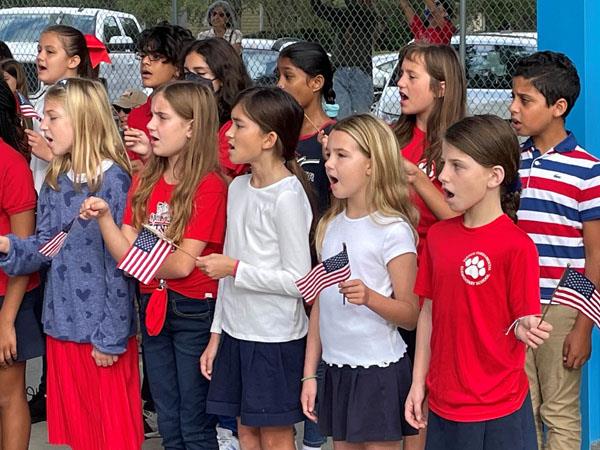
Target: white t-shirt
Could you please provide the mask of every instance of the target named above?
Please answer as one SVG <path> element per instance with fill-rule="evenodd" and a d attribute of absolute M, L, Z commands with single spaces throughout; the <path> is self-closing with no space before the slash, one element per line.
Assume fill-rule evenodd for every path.
<path fill-rule="evenodd" d="M 224 39 L 231 44 L 242 44 L 242 34 L 240 30 L 236 30 L 231 28 L 227 28 L 224 34 L 223 39 Z M 216 37 L 214 30 L 211 27 L 209 30 L 203 31 L 198 34 L 197 39 L 201 40 Z"/>
<path fill-rule="evenodd" d="M 250 185 L 251 175 L 243 175 L 234 179 L 229 187 L 227 211 L 227 227 L 224 250 L 225 254 L 240 261 L 235 277 L 226 277 L 220 280 L 215 312 L 211 331 L 217 333 L 225 332 L 238 339 L 260 342 L 285 342 L 298 339 L 306 335 L 308 323 L 300 294 L 294 282 L 306 274 L 311 266 L 309 235 L 312 216 L 310 204 L 300 181 L 292 175 L 264 188 L 255 188 Z"/>
<path fill-rule="evenodd" d="M 322 358 L 327 364 L 358 366 L 386 366 L 399 360 L 405 354 L 406 346 L 399 333 L 396 326 L 365 306 L 344 302 L 337 284 L 322 290 L 319 299 L 319 321 L 322 346 Z M 356 219 L 349 219 L 344 212 L 334 218 L 327 228 L 324 238 L 322 256 L 323 261 L 341 251 L 345 242 L 347 249 L 351 272 L 350 279 L 360 279 L 371 289 L 386 297 L 392 296 L 393 291 L 392 282 L 386 266 L 393 258 L 408 253 L 416 253 L 415 240 L 412 228 L 400 217 L 386 217 L 376 214 Z"/>
<path fill-rule="evenodd" d="M 45 179 L 48 163 L 32 154 L 30 162 L 30 167 L 33 175 L 35 190 L 39 193 Z M 44 105 L 45 95 L 48 87 L 45 87 L 43 92 L 36 100 L 32 102 L 35 109 L 39 116 L 39 117 L 43 118 Z M 40 128 L 40 121 L 34 120 L 33 123 L 33 129 L 37 132 L 43 135 L 43 134 Z"/>

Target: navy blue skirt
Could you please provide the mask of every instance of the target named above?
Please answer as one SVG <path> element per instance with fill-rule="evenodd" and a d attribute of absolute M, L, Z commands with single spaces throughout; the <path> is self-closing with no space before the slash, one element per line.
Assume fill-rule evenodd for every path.
<path fill-rule="evenodd" d="M 223 416 L 239 417 L 243 425 L 256 427 L 292 425 L 304 419 L 300 403 L 301 381 L 303 370 L 306 339 L 302 338 L 297 340 L 279 343 L 268 343 L 240 340 L 222 332 L 220 346 L 213 367 L 213 372 L 207 399 L 207 413 Z"/>
<path fill-rule="evenodd" d="M 368 368 L 343 366 L 342 367 L 326 365 L 323 382 L 319 384 L 317 412 L 320 431 L 324 435 L 332 437 L 334 441 L 344 441 L 356 443 L 386 441 L 399 441 L 405 436 L 414 435 L 419 433 L 407 423 L 404 417 L 404 405 L 412 382 L 411 365 L 408 357 L 404 356 L 397 362 L 385 367 L 372 366 Z"/>
<path fill-rule="evenodd" d="M 17 346 L 17 362 L 23 362 L 43 355 L 45 351 L 45 341 L 42 328 L 41 319 L 39 313 L 42 300 L 41 290 L 39 287 L 25 293 L 15 320 L 15 326 Z M 0 297 L 0 309 L 2 306 L 5 297 Z"/>

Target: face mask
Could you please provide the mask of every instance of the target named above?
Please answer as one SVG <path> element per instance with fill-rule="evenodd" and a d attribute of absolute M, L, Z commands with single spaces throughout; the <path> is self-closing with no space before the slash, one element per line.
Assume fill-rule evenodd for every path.
<path fill-rule="evenodd" d="M 336 118 L 338 115 L 340 107 L 338 104 L 331 104 L 325 103 L 323 106 L 324 111 L 328 117 L 332 118 Z"/>
<path fill-rule="evenodd" d="M 214 91 L 212 80 L 205 78 L 193 72 L 186 72 L 183 78 L 187 81 L 191 81 L 210 88 L 210 89 Z"/>

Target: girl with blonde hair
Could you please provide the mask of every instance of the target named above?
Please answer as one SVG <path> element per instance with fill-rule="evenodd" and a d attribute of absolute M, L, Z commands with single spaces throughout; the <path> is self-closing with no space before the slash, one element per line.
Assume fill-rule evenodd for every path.
<path fill-rule="evenodd" d="M 210 88 L 194 82 L 178 81 L 161 85 L 152 96 L 152 118 L 148 125 L 153 156 L 132 184 L 122 226 L 109 208 L 105 198 L 93 197 L 86 199 L 81 208 L 82 218 L 96 218 L 108 249 L 116 260 L 122 259 L 146 223 L 161 231 L 178 246 L 163 262 L 154 279 L 147 284 L 140 283 L 142 339 L 149 382 L 158 415 L 158 426 L 165 448 L 198 448 L 217 449 L 216 418 L 205 413 L 208 382 L 198 371 L 198 361 L 209 340 L 218 284 L 195 267 L 195 257 L 222 251 L 225 227 L 227 185 L 219 173 L 216 140 L 219 121 L 215 99 Z"/>
<path fill-rule="evenodd" d="M 310 419 L 317 420 L 322 434 L 333 437 L 335 449 L 399 449 L 402 437 L 417 433 L 403 418 L 403 405 L 411 383 L 410 362 L 405 355 L 406 345 L 397 330 L 398 326 L 414 330 L 418 315 L 418 303 L 412 289 L 416 273 L 416 226 L 419 215 L 410 200 L 408 183 L 395 136 L 386 124 L 370 115 L 363 114 L 346 118 L 335 125 L 327 141 L 325 166 L 334 198 L 332 205 L 317 227 L 316 244 L 322 260 L 330 258 L 346 247 L 352 275 L 351 279 L 323 290 L 313 306 L 310 320 L 301 399 L 304 412 Z M 316 369 L 321 358 L 327 364 L 323 379 L 319 386 L 319 405 L 315 412 L 315 398 L 317 394 Z"/>
<path fill-rule="evenodd" d="M 76 220 L 80 205 L 90 194 L 104 198 L 113 216 L 120 222 L 126 203 L 126 194 L 130 184 L 130 167 L 114 121 L 105 89 L 98 81 L 70 78 L 51 87 L 46 94 L 43 119 L 41 127 L 53 156 L 38 199 L 36 234 L 24 240 L 12 235 L 0 237 L 0 265 L 7 274 L 20 275 L 33 273 L 42 268 L 47 268 L 43 313 L 48 365 L 47 390 L 48 439 L 51 444 L 68 445 L 75 450 L 139 449 L 143 440 L 139 386 L 138 361 L 133 302 L 134 286 L 116 267 L 116 262 L 105 246 L 98 225 Z M 61 232 L 67 234 L 61 249 L 52 257 L 42 254 L 38 249 Z"/>

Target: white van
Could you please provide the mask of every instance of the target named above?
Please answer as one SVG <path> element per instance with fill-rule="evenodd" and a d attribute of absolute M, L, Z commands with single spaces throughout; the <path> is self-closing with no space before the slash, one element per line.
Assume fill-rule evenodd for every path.
<path fill-rule="evenodd" d="M 106 45 L 113 64 L 101 63 L 100 76 L 106 79 L 110 98 L 113 102 L 128 88 L 142 89 L 139 67 L 139 63 L 136 59 L 135 42 L 142 29 L 135 16 L 127 13 L 103 9 L 56 7 L 16 7 L 0 10 L 0 40 L 5 42 L 11 50 L 16 60 L 23 63 L 27 74 L 30 97 L 35 100 L 40 94 L 41 88 L 37 75 L 35 60 L 37 55 L 37 47 L 40 34 L 48 26 L 58 24 L 68 25 L 78 29 L 84 34 L 93 34 Z"/>

